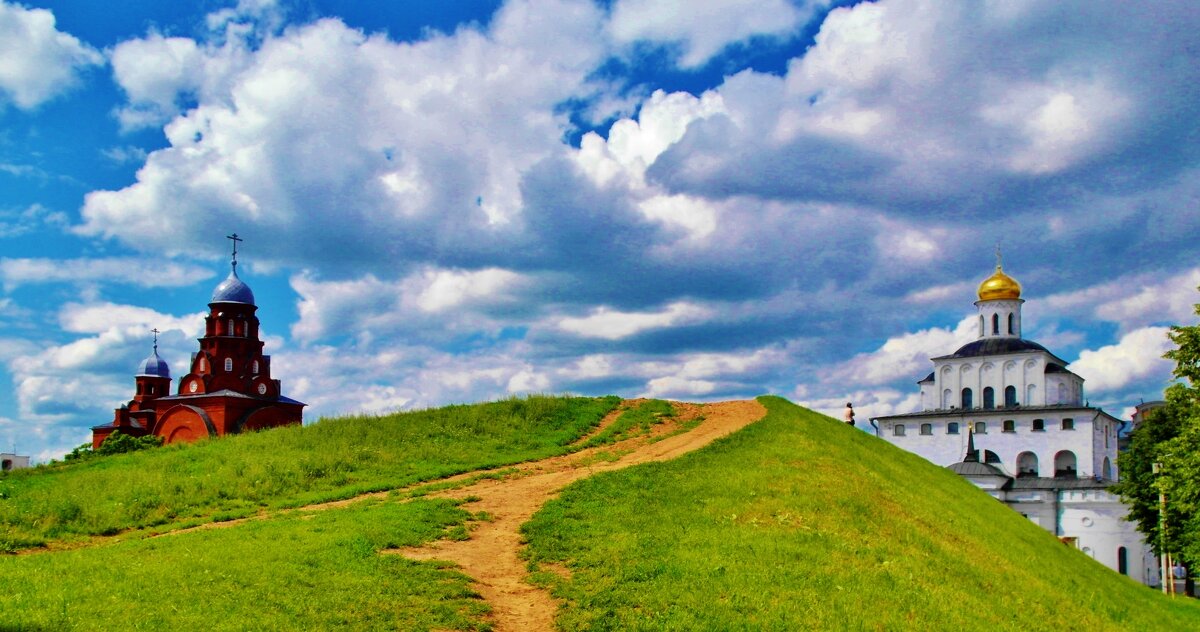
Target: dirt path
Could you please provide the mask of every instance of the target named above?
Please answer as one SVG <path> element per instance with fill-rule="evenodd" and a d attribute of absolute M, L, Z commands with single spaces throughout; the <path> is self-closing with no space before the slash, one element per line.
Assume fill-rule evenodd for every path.
<path fill-rule="evenodd" d="M 456 562 L 476 583 L 476 588 L 493 609 L 493 621 L 496 632 L 516 632 L 552 630 L 556 604 L 548 594 L 526 583 L 526 564 L 517 556 L 522 544 L 519 527 L 569 483 L 599 472 L 618 469 L 645 462 L 667 460 L 702 447 L 763 417 L 767 411 L 756 400 L 697 405 L 677 404 L 678 420 L 685 423 L 700 414 L 705 418 L 695 428 L 670 436 L 677 425 L 661 428 L 656 434 L 661 440 L 651 441 L 646 437 L 528 464 L 517 477 L 499 480 L 485 480 L 435 495 L 458 498 L 479 497 L 464 506 L 472 510 L 489 512 L 495 519 L 477 523 L 468 541 L 436 541 L 429 546 L 391 551 L 415 559 L 436 559 Z M 596 460 L 599 452 L 622 455 L 615 460 Z"/>

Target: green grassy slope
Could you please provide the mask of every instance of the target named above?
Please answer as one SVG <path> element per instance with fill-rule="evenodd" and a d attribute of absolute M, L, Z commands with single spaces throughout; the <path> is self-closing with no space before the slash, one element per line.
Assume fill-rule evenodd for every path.
<path fill-rule="evenodd" d="M 349 497 L 371 491 L 388 489 L 471 470 L 497 466 L 561 453 L 619 403 L 619 398 L 536 397 L 388 415 L 323 420 L 311 426 L 284 428 L 186 445 L 0 474 L 0 552 L 135 528 L 168 527 L 250 515 L 265 507 L 278 508 Z"/>
<path fill-rule="evenodd" d="M 769 417 L 743 431 L 678 460 L 607 473 L 574 484 L 524 526 L 533 563 L 562 562 L 572 571 L 568 581 L 549 571 L 536 575 L 566 601 L 558 622 L 563 629 L 634 630 L 959 629 L 1200 629 L 1200 608 L 1193 602 L 1166 598 L 1104 568 L 946 470 L 838 422 L 776 398 L 763 398 Z"/>

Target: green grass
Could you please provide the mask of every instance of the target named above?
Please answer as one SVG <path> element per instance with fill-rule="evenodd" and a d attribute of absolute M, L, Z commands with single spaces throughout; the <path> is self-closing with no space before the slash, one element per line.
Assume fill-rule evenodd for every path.
<path fill-rule="evenodd" d="M 652 399 L 640 403 L 624 411 L 608 428 L 592 437 L 582 444 L 580 448 L 587 448 L 610 444 L 649 433 L 652 426 L 663 423 L 664 419 L 672 417 L 676 414 L 673 407 L 668 401 Z"/>
<path fill-rule="evenodd" d="M 1036 629 L 1142 630 L 1153 629 L 1200 629 L 1200 606 L 1187 600 L 1170 600 L 1097 564 L 953 474 L 878 439 L 778 398 L 762 398 L 770 413 L 763 421 L 683 458 L 602 474 L 573 484 L 524 526 L 532 567 L 563 563 L 570 571 L 570 580 L 546 571 L 535 575 L 565 601 L 557 622 L 565 630 Z"/>
<path fill-rule="evenodd" d="M 363 630 L 480 630 L 488 627 L 482 616 L 489 611 L 460 572 L 434 563 L 417 563 L 396 555 L 379 555 L 381 548 L 413 546 L 438 538 L 459 539 L 467 537 L 466 520 L 472 516 L 451 501 L 419 499 L 406 502 L 364 501 L 342 508 L 313 512 L 294 511 L 265 520 L 254 520 L 231 527 L 189 532 L 151 539 L 129 540 L 104 546 L 23 556 L 0 556 L 0 629 L 9 630 Z"/>
<path fill-rule="evenodd" d="M 11 472 L 0 477 L 0 551 L 9 551 L 140 528 L 166 528 L 248 516 L 266 508 L 282 508 L 352 497 L 362 493 L 391 489 L 482 468 L 491 468 L 562 453 L 619 403 L 619 398 L 533 397 L 388 415 L 325 419 L 307 427 L 292 427 L 85 461 Z"/>

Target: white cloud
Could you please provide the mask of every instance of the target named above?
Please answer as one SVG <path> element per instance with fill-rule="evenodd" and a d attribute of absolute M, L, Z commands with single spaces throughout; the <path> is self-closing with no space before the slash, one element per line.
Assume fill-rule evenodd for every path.
<path fill-rule="evenodd" d="M 930 359 L 947 354 L 978 336 L 977 317 L 969 316 L 960 321 L 954 330 L 936 327 L 887 339 L 878 350 L 857 355 L 832 370 L 831 379 L 842 384 L 871 385 L 881 385 L 903 379 L 919 380 L 931 368 Z"/>
<path fill-rule="evenodd" d="M 1072 370 L 1085 379 L 1088 391 L 1101 393 L 1118 389 L 1153 376 L 1161 376 L 1164 385 L 1174 365 L 1161 356 L 1174 346 L 1167 337 L 1168 329 L 1164 327 L 1146 327 L 1124 334 L 1116 344 L 1104 346 L 1098 349 L 1081 351 L 1078 360 L 1071 365 Z"/>
<path fill-rule="evenodd" d="M 448 36 L 430 31 L 421 42 L 393 42 L 384 34 L 367 35 L 332 18 L 266 35 L 254 51 L 244 39 L 189 44 L 154 35 L 124 45 L 164 62 L 148 70 L 120 62 L 131 108 L 169 113 L 191 93 L 197 105 L 174 117 L 164 128 L 171 146 L 151 153 L 131 186 L 118 191 L 92 191 L 84 201 L 80 234 L 121 239 L 135 248 L 147 247 L 135 235 L 156 234 L 155 248 L 178 251 L 213 247 L 200 241 L 200 226 L 229 223 L 270 234 L 257 256 L 278 261 L 337 264 L 378 273 L 390 267 L 381 262 L 418 259 L 432 252 L 473 252 L 496 240 L 522 209 L 521 177 L 534 163 L 565 152 L 561 139 L 569 121 L 555 107 L 567 99 L 594 89 L 587 78 L 604 53 L 598 8 L 587 2 L 546 0 L 508 3 L 494 16 L 486 32 L 466 25 Z M 320 242 L 354 243 L 355 248 L 311 248 Z"/>
<path fill-rule="evenodd" d="M 1115 322 L 1125 332 L 1155 324 L 1179 324 L 1189 322 L 1195 313 L 1194 305 L 1200 302 L 1200 268 L 1192 268 L 1167 277 L 1162 271 L 1132 274 L 1094 286 L 1052 295 L 1043 300 L 1050 311 L 1095 317 L 1105 321 Z"/>
<path fill-rule="evenodd" d="M 712 392 L 717 387 L 716 383 L 708 380 L 686 379 L 675 376 L 667 376 L 648 380 L 647 389 L 641 396 L 645 397 L 662 398 L 666 397 L 673 398 L 685 398 L 695 396 L 702 396 Z"/>
<path fill-rule="evenodd" d="M 103 64 L 103 58 L 97 51 L 70 34 L 56 30 L 54 14 L 44 9 L 32 9 L 0 0 L 0 93 L 21 109 L 29 110 L 73 88 L 80 82 L 80 73 L 89 67 Z"/>
<path fill-rule="evenodd" d="M 756 37 L 784 37 L 796 31 L 811 14 L 812 6 L 803 11 L 785 0 L 707 0 L 703 2 L 689 2 L 685 0 L 619 0 L 613 7 L 609 30 L 616 41 L 626 44 L 642 41 L 677 43 L 681 48 L 680 66 L 691 68 L 700 66 L 729 45 Z M 811 5 L 823 6 L 825 2 L 817 2 Z"/>
<path fill-rule="evenodd" d="M 555 327 L 585 337 L 599 338 L 614 340 L 628 337 L 647 330 L 700 322 L 710 317 L 713 312 L 705 307 L 684 302 L 675 302 L 656 312 L 621 312 L 605 307 L 596 308 L 591 315 L 584 317 L 565 317 L 558 320 Z"/>
<path fill-rule="evenodd" d="M 115 257 L 98 259 L 34 259 L 30 258 L 0 259 L 0 276 L 6 291 L 24 285 L 51 283 L 76 283 L 87 284 L 98 283 L 135 285 L 141 287 L 177 287 L 188 286 L 213 276 L 213 271 L 198 266 L 168 262 L 154 262 L 132 257 Z"/>

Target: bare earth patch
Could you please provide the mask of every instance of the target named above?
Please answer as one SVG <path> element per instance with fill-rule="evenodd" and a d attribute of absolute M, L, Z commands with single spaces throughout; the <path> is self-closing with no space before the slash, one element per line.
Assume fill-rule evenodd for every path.
<path fill-rule="evenodd" d="M 766 409 L 757 401 L 747 400 L 698 405 L 675 403 L 677 415 L 672 424 L 656 427 L 654 434 L 522 465 L 517 476 L 499 480 L 485 480 L 430 495 L 457 498 L 479 498 L 464 505 L 472 510 L 488 512 L 494 519 L 476 523 L 468 540 L 434 542 L 430 546 L 386 551 L 419 560 L 437 559 L 455 562 L 475 581 L 477 590 L 493 608 L 493 623 L 497 632 L 551 630 L 557 605 L 547 593 L 527 583 L 526 563 L 518 557 L 522 542 L 519 529 L 544 504 L 570 483 L 597 473 L 646 462 L 667 460 L 700 448 L 765 416 Z M 614 460 L 595 460 L 592 452 L 615 449 L 629 450 Z M 678 426 L 703 415 L 703 421 L 686 432 L 674 434 Z"/>

